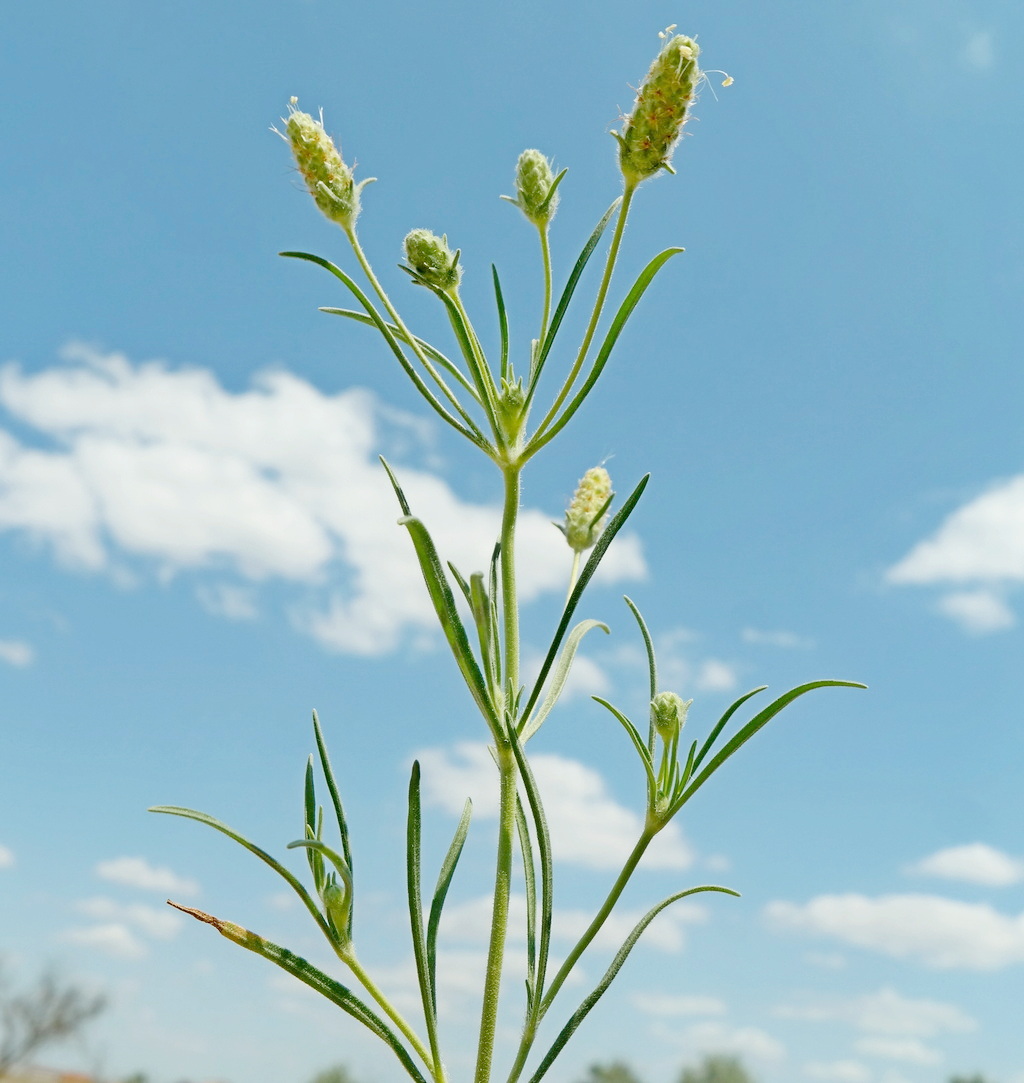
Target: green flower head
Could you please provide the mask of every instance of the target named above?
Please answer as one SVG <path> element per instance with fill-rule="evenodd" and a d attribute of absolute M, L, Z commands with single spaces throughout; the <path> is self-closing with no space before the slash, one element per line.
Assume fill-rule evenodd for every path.
<path fill-rule="evenodd" d="M 348 230 L 353 228 L 360 209 L 360 190 L 374 178 L 355 183 L 352 170 L 343 160 L 339 150 L 324 128 L 323 122 L 295 108 L 296 98 L 291 98 L 283 136 L 290 145 L 298 168 L 316 204 L 326 217 Z"/>
<path fill-rule="evenodd" d="M 504 197 L 520 208 L 524 215 L 538 227 L 544 227 L 554 217 L 559 201 L 556 178 L 549 159 L 537 149 L 526 149 L 520 156 L 517 163 L 515 183 L 516 198 Z"/>
<path fill-rule="evenodd" d="M 637 94 L 632 113 L 626 119 L 621 133 L 615 133 L 620 146 L 620 166 L 627 183 L 635 184 L 653 175 L 660 169 L 672 170 L 670 163 L 673 150 L 678 140 L 701 75 L 698 65 L 699 48 L 694 40 L 681 34 L 668 38 L 655 59 Z"/>
<path fill-rule="evenodd" d="M 404 242 L 404 253 L 409 268 L 418 282 L 450 293 L 458 287 L 462 270 L 458 263 L 460 253 L 449 248 L 446 235 L 439 237 L 427 229 L 415 229 L 406 236 Z"/>
<path fill-rule="evenodd" d="M 667 745 L 680 732 L 685 722 L 692 700 L 685 701 L 674 692 L 659 692 L 651 702 L 653 723 L 656 731 Z"/>
<path fill-rule="evenodd" d="M 566 512 L 564 526 L 560 526 L 570 547 L 578 554 L 590 548 L 596 543 L 607 522 L 607 509 L 613 496 L 610 476 L 602 466 L 589 469 L 580 481 Z"/>

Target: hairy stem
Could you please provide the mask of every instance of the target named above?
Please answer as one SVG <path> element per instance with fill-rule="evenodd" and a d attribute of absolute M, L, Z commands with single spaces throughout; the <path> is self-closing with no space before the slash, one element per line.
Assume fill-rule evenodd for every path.
<path fill-rule="evenodd" d="M 358 960 L 353 950 L 349 949 L 338 954 L 370 995 L 406 1038 L 425 1065 L 436 1083 L 443 1083 L 444 1078 L 440 1063 L 436 1063 L 422 1041 L 408 1023 L 374 982 Z"/>
<path fill-rule="evenodd" d="M 491 1071 L 507 928 L 513 856 L 518 769 L 509 737 L 499 740 L 497 755 L 500 783 L 498 840 L 492 918 L 482 1008 L 475 1083 L 488 1083 Z M 519 619 L 515 569 L 515 536 L 520 497 L 520 465 L 514 462 L 503 469 L 505 493 L 500 542 L 500 562 L 504 635 L 504 724 L 512 734 L 515 729 L 515 703 L 519 682 Z"/>
<path fill-rule="evenodd" d="M 574 363 L 556 399 L 539 425 L 530 441 L 531 445 L 540 437 L 557 416 L 558 412 L 569 394 L 582 368 L 597 328 L 611 281 L 632 199 L 636 190 L 636 184 L 627 183 L 619 209 L 615 229 L 609 249 L 601 282 L 589 322 Z"/>
<path fill-rule="evenodd" d="M 598 933 L 617 902 L 648 846 L 657 832 L 657 828 L 648 824 L 631 852 L 604 902 L 592 921 L 568 955 L 543 996 L 537 1021 L 545 1014 L 559 990 L 580 957 Z"/>

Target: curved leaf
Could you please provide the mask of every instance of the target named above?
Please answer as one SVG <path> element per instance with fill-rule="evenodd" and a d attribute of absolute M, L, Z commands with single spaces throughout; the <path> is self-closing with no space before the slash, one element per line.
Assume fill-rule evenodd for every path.
<path fill-rule="evenodd" d="M 560 696 L 567 679 L 578 648 L 585 634 L 595 628 L 600 628 L 609 635 L 609 627 L 601 621 L 589 619 L 579 623 L 570 633 L 551 673 L 551 682 L 546 696 L 534 717 L 525 721 L 520 734 L 521 741 L 525 744 L 540 727 Z"/>
<path fill-rule="evenodd" d="M 535 705 L 557 655 L 560 645 L 580 599 L 612 541 L 629 517 L 639 500 L 650 478 L 648 473 L 641 480 L 616 514 L 611 519 L 595 545 L 569 597 L 544 661 L 528 701 L 523 711 L 523 717 L 529 717 Z"/>
<path fill-rule="evenodd" d="M 672 815 L 678 810 L 714 772 L 754 735 L 791 702 L 810 691 L 825 687 L 843 687 L 863 689 L 867 687 L 861 683 L 833 680 L 821 680 L 804 684 L 793 689 L 778 698 L 760 712 L 737 732 L 694 779 L 680 799 L 672 806 Z"/>
<path fill-rule="evenodd" d="M 636 306 L 660 269 L 671 257 L 682 252 L 683 248 L 668 248 L 650 261 L 641 273 L 616 312 L 591 369 L 583 383 L 558 418 L 551 423 L 549 427 L 538 430 L 527 446 L 526 455 L 532 455 L 551 440 L 568 422 L 589 394 L 606 364 L 621 332 Z"/>
<path fill-rule="evenodd" d="M 228 826 L 210 815 L 192 809 L 176 806 L 153 806 L 146 811 L 177 816 L 204 824 L 225 835 L 240 844 L 277 872 L 295 891 L 303 902 L 329 941 L 335 943 L 335 935 L 304 886 L 292 873 L 268 853 Z"/>
<path fill-rule="evenodd" d="M 653 919 L 671 904 L 687 896 L 710 891 L 728 894 L 738 897 L 738 893 L 730 889 L 712 885 L 705 885 L 676 893 L 656 905 L 641 918 L 624 942 L 596 987 L 584 1000 L 559 1033 L 528 1083 L 537 1083 L 544 1076 L 569 1039 L 615 978 L 634 946 Z"/>

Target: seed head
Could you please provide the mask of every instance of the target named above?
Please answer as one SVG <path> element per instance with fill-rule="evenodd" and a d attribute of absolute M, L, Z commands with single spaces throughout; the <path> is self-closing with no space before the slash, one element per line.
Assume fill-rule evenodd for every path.
<path fill-rule="evenodd" d="M 326 217 L 347 229 L 353 228 L 360 209 L 360 191 L 372 178 L 355 184 L 351 168 L 343 161 L 339 149 L 325 130 L 322 121 L 294 108 L 297 99 L 293 98 L 289 104 L 289 115 L 285 121 L 284 137 L 289 143 L 298 168 L 316 204 Z"/>
<path fill-rule="evenodd" d="M 516 199 L 505 198 L 520 208 L 526 217 L 538 227 L 544 227 L 554 216 L 560 198 L 555 187 L 556 178 L 550 162 L 538 149 L 526 149 L 518 158 L 516 173 Z"/>
<path fill-rule="evenodd" d="M 613 496 L 610 476 L 602 466 L 589 469 L 580 481 L 566 512 L 564 526 L 560 526 L 569 545 L 575 552 L 580 553 L 593 546 L 597 541 L 607 522 L 607 509 Z"/>
<path fill-rule="evenodd" d="M 420 283 L 448 292 L 456 290 L 461 278 L 461 268 L 458 264 L 460 252 L 454 252 L 448 247 L 446 234 L 440 237 L 426 229 L 414 229 L 404 239 L 404 252 L 409 268 Z"/>
<path fill-rule="evenodd" d="M 682 35 L 676 35 L 667 40 L 652 65 L 638 92 L 632 113 L 626 119 L 621 133 L 615 133 L 620 146 L 620 166 L 627 182 L 635 184 L 653 175 L 662 168 L 672 172 L 670 161 L 701 75 L 697 62 L 699 48 L 694 40 Z"/>
<path fill-rule="evenodd" d="M 651 703 L 653 722 L 656 731 L 667 745 L 681 730 L 685 722 L 692 700 L 684 701 L 675 692 L 660 692 L 654 698 Z"/>

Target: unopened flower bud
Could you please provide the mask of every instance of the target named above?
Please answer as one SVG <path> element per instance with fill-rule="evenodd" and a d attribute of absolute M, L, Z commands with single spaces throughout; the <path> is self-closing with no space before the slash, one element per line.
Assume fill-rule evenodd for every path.
<path fill-rule="evenodd" d="M 561 528 L 569 545 L 578 554 L 593 546 L 597 541 L 607 522 L 606 511 L 613 495 L 610 476 L 602 466 L 589 469 L 580 481 L 566 512 L 565 525 Z"/>
<path fill-rule="evenodd" d="M 290 101 L 284 136 L 289 143 L 298 168 L 319 209 L 330 219 L 346 229 L 352 229 L 360 209 L 360 191 L 372 178 L 355 184 L 351 168 L 343 161 L 339 149 L 325 130 L 322 121 L 294 108 L 297 98 Z"/>
<path fill-rule="evenodd" d="M 667 744 L 676 737 L 685 723 L 692 700 L 684 701 L 675 692 L 659 692 L 651 702 L 653 723 L 656 731 L 663 741 Z"/>
<path fill-rule="evenodd" d="M 427 229 L 415 229 L 408 234 L 404 241 L 404 253 L 409 267 L 424 284 L 449 292 L 457 288 L 461 277 L 461 268 L 458 264 L 459 252 L 452 252 L 447 243 L 446 235 L 439 237 Z"/>
<path fill-rule="evenodd" d="M 662 167 L 672 172 L 670 161 L 673 149 L 678 140 L 701 74 L 697 62 L 699 47 L 690 37 L 676 35 L 667 40 L 652 65 L 637 94 L 632 113 L 626 120 L 621 133 L 616 133 L 620 146 L 620 165 L 627 183 L 637 183 L 653 175 Z"/>
<path fill-rule="evenodd" d="M 560 198 L 554 187 L 556 178 L 549 161 L 538 149 L 527 149 L 519 156 L 516 172 L 516 199 L 509 200 L 520 208 L 526 217 L 538 227 L 543 227 L 553 218 Z"/>
<path fill-rule="evenodd" d="M 337 931 L 343 937 L 347 937 L 351 905 L 351 901 L 349 893 L 344 886 L 336 881 L 330 881 L 323 889 L 321 895 L 327 915 Z"/>

